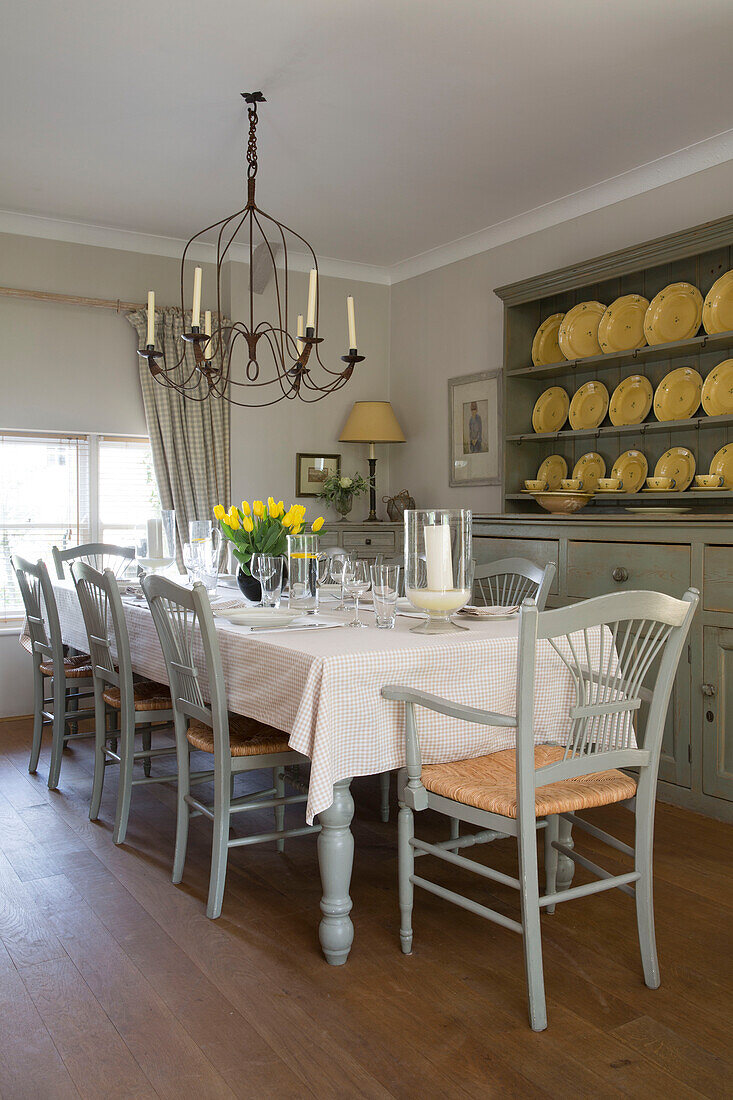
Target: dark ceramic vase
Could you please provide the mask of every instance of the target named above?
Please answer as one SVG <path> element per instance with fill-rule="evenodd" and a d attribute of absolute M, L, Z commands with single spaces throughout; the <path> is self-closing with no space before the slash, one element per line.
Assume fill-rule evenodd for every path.
<path fill-rule="evenodd" d="M 240 565 L 236 574 L 238 586 L 245 598 L 254 603 L 260 603 L 262 598 L 261 585 L 259 581 L 251 575 L 246 575 Z"/>

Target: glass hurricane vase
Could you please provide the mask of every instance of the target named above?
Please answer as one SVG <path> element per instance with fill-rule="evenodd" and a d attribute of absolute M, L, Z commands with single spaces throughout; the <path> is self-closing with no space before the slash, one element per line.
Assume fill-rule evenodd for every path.
<path fill-rule="evenodd" d="M 414 509 L 405 511 L 405 595 L 416 609 L 426 613 L 428 619 L 412 629 L 416 632 L 433 634 L 453 632 L 466 629 L 452 621 L 451 616 L 470 601 L 473 580 L 472 543 L 472 514 L 470 510 Z"/>

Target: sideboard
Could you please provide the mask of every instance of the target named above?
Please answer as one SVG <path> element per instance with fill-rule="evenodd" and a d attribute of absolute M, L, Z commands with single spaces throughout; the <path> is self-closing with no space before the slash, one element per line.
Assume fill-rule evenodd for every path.
<path fill-rule="evenodd" d="M 479 563 L 516 555 L 543 565 L 552 560 L 558 568 L 547 606 L 559 606 L 613 591 L 652 589 L 680 597 L 690 585 L 701 592 L 700 606 L 693 623 L 686 654 L 677 676 L 666 727 L 660 770 L 659 798 L 725 820 L 733 821 L 733 517 L 725 519 L 697 514 L 680 517 L 620 514 L 607 515 L 585 512 L 574 516 L 474 515 L 474 556 Z"/>
<path fill-rule="evenodd" d="M 364 558 L 371 558 L 381 554 L 391 555 L 403 553 L 403 523 L 395 524 L 388 522 L 346 522 L 327 522 L 323 527 L 321 542 L 323 547 L 339 546 Z"/>

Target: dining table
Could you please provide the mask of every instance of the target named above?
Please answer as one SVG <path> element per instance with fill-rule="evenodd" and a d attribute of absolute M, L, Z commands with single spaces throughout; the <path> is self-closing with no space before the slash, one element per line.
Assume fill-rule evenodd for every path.
<path fill-rule="evenodd" d="M 230 712 L 252 718 L 288 733 L 289 746 L 310 759 L 306 819 L 320 824 L 318 851 L 322 890 L 319 938 L 327 962 L 339 966 L 347 961 L 354 937 L 350 888 L 354 855 L 352 778 L 387 773 L 405 765 L 404 705 L 381 697 L 385 684 L 404 684 L 472 707 L 516 714 L 518 614 L 497 621 L 463 618 L 456 632 L 440 634 L 416 633 L 416 616 L 398 613 L 394 629 L 378 629 L 368 604 L 360 609 L 367 626 L 361 630 L 346 625 L 352 614 L 330 609 L 336 606 L 324 600 L 315 615 L 296 620 L 287 628 L 267 631 L 234 625 L 223 616 L 228 604 L 247 602 L 232 588 L 219 588 L 212 599 Z M 418 709 L 418 732 L 424 763 L 473 758 L 514 746 L 514 730 L 504 727 L 484 727 Z M 570 673 L 548 642 L 538 642 L 535 699 L 535 742 L 564 742 L 570 728 L 576 692 Z M 167 684 L 164 660 L 148 605 L 141 596 L 123 596 L 134 673 Z M 64 643 L 79 650 L 89 650 L 81 611 L 72 580 L 53 581 Z M 563 856 L 558 872 L 559 889 L 571 885 L 573 862 Z M 572 845 L 568 824 L 563 843 Z"/>

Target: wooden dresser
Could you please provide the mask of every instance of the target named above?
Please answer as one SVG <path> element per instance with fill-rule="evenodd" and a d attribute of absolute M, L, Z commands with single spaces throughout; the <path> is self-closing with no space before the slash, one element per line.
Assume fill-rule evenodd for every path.
<path fill-rule="evenodd" d="M 322 544 L 324 548 L 338 545 L 365 558 L 375 557 L 380 553 L 390 556 L 403 553 L 403 523 L 396 524 L 385 522 L 359 523 L 355 522 L 331 523 L 327 522 L 322 531 Z"/>

